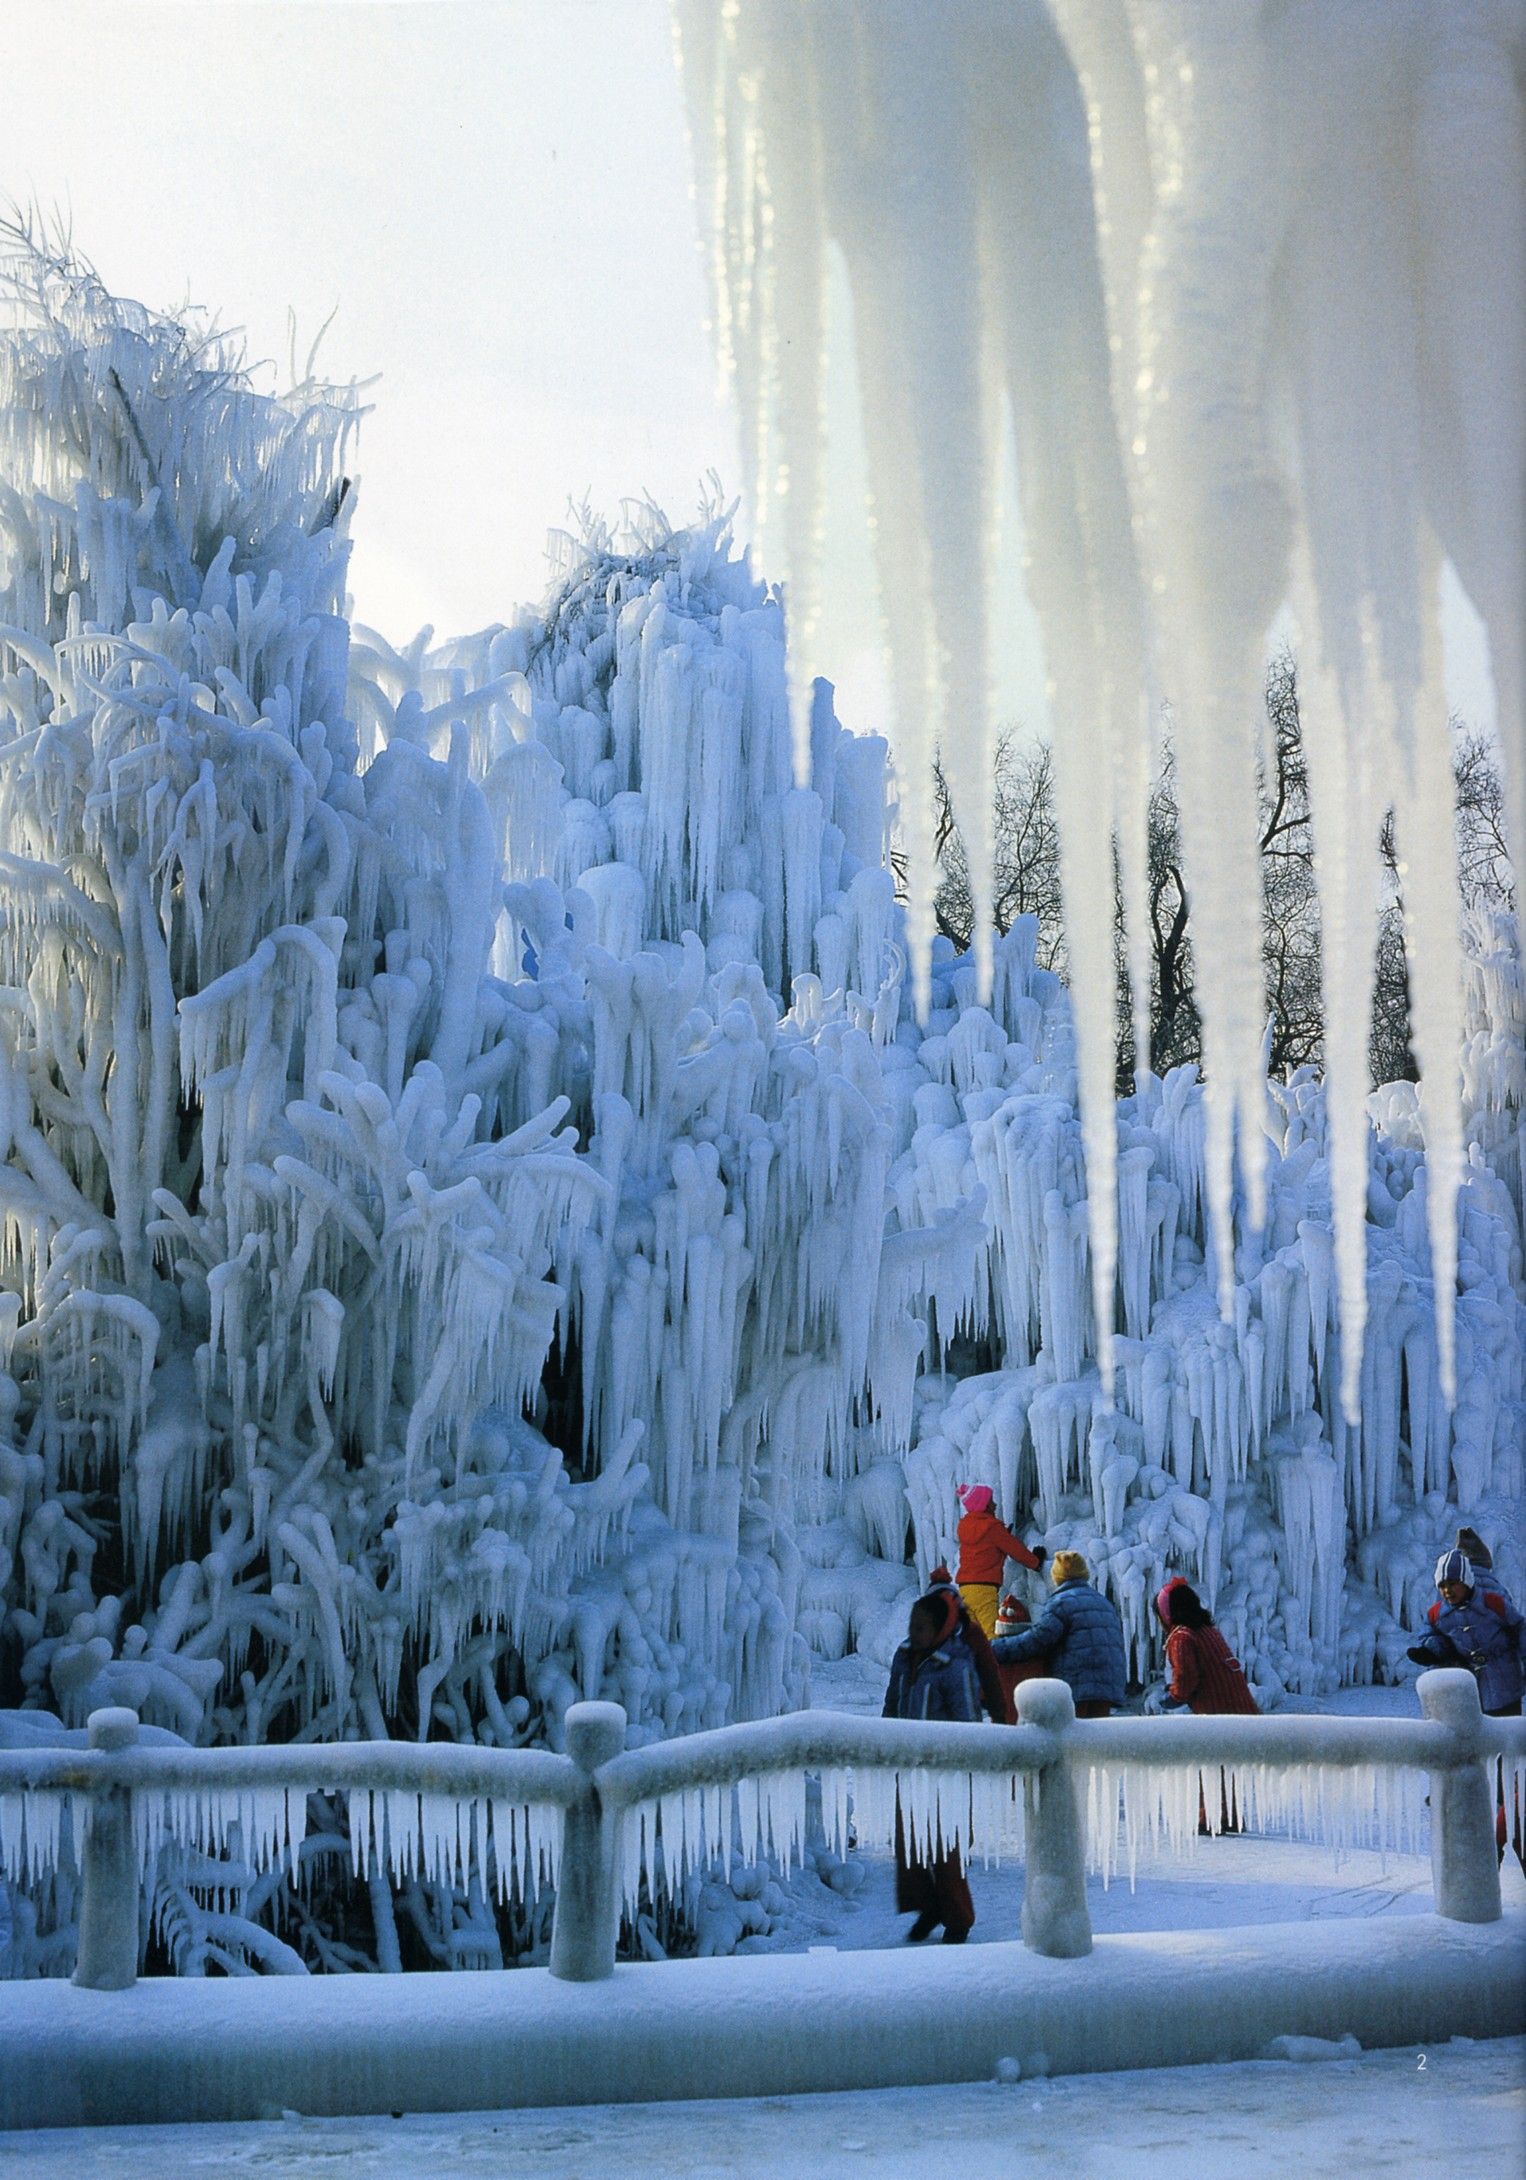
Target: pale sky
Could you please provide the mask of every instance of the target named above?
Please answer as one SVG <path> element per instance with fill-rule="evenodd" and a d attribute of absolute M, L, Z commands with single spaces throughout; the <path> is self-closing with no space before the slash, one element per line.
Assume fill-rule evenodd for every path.
<path fill-rule="evenodd" d="M 504 618 L 545 589 L 545 536 L 583 496 L 613 518 L 623 497 L 650 492 L 676 520 L 690 517 L 711 468 L 734 495 L 741 479 L 734 418 L 717 391 L 667 0 L 0 0 L 0 200 L 67 214 L 78 246 L 113 288 L 159 308 L 196 300 L 245 330 L 254 355 L 286 357 L 293 311 L 301 353 L 332 313 L 320 358 L 332 376 L 378 377 L 360 441 L 352 586 L 358 615 L 403 640 L 427 620 L 444 636 Z M 1044 725 L 1043 668 L 1033 617 L 1010 606 L 996 634 L 999 717 Z M 879 727 L 880 673 L 858 644 L 872 607 L 821 642 L 849 725 Z M 1475 719 L 1492 713 L 1482 648 L 1454 589 L 1446 617 L 1452 701 Z M 834 539 L 839 595 L 868 608 L 868 550 L 843 522 Z M 858 498 L 851 447 L 835 450 L 841 502 Z"/>
<path fill-rule="evenodd" d="M 76 244 L 115 289 L 158 307 L 197 299 L 245 330 L 255 354 L 288 356 L 288 309 L 296 313 L 301 351 L 333 311 L 320 356 L 331 376 L 380 376 L 361 436 L 353 586 L 360 615 L 402 636 L 428 618 L 445 634 L 502 617 L 543 590 L 545 533 L 585 493 L 613 516 L 622 497 L 649 491 L 678 519 L 691 514 L 709 467 L 734 491 L 740 474 L 731 417 L 716 395 L 689 182 L 688 147 L 665 0 L 424 0 L 394 6 L 315 0 L 0 0 L 6 68 L 0 95 L 0 196 L 69 212 Z"/>

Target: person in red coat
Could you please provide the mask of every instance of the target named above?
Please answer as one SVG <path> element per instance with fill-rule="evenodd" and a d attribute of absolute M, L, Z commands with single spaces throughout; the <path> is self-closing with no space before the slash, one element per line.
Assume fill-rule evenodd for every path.
<path fill-rule="evenodd" d="M 1207 1715 L 1257 1715 L 1259 1710 L 1242 1669 L 1194 1589 L 1181 1576 L 1168 1581 L 1155 1597 L 1156 1611 L 1167 1630 L 1166 1657 L 1169 1678 L 1168 1701 Z"/>
<path fill-rule="evenodd" d="M 967 1608 L 987 1639 L 995 1635 L 998 1594 L 1007 1558 L 1036 1571 L 1043 1566 L 1044 1551 L 1032 1549 L 1011 1533 L 995 1514 L 992 1491 L 982 1484 L 963 1487 L 958 1494 L 963 1511 L 957 1527 L 959 1554 L 957 1583 Z"/>
<path fill-rule="evenodd" d="M 1169 1580 L 1155 1596 L 1156 1611 L 1167 1631 L 1168 1707 L 1189 1708 L 1195 1713 L 1210 1715 L 1259 1715 L 1259 1710 L 1243 1670 L 1193 1588 L 1180 1576 Z M 1221 1770 L 1221 1832 L 1239 1832 L 1238 1812 Z M 1205 1799 L 1200 1791 L 1199 1832 L 1209 1834 Z"/>

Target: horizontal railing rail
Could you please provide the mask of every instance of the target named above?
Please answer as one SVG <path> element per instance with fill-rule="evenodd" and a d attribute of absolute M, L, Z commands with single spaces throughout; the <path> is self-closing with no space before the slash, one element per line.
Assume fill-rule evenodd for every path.
<path fill-rule="evenodd" d="M 1274 1812 L 1310 1808 L 1345 1822 L 1373 1791 L 1385 1810 L 1394 1775 L 1425 1773 L 1436 1907 L 1443 1916 L 1480 1923 L 1501 1914 L 1495 1833 L 1497 1767 L 1509 1769 L 1508 1794 L 1520 1796 L 1526 1776 L 1526 1721 L 1484 1719 L 1470 1673 L 1438 1670 L 1420 1676 L 1421 1720 L 1297 1716 L 1076 1719 L 1069 1690 L 1057 1680 L 1021 1684 L 1016 1727 L 903 1721 L 812 1711 L 625 1750 L 626 1714 L 612 1703 L 577 1703 L 566 1714 L 566 1753 L 382 1742 L 201 1749 L 143 1743 L 132 1711 L 93 1713 L 87 1747 L 0 1750 L 0 1866 L 56 1834 L 61 1809 L 84 1804 L 78 1984 L 113 1990 L 136 1980 L 144 1858 L 166 1833 L 202 1844 L 237 1822 L 267 1860 L 297 1851 L 309 1792 L 346 1794 L 356 1867 L 486 1869 L 489 1823 L 500 1884 L 552 1875 L 556 1888 L 550 1970 L 566 1980 L 593 1980 L 613 1973 L 622 1905 L 656 1879 L 659 1838 L 669 1876 L 711 1854 L 729 1854 L 746 1796 L 754 1847 L 786 1852 L 803 1838 L 806 1776 L 820 1779 L 823 1808 L 845 1838 L 849 1813 L 925 1854 L 1023 1843 L 1023 1938 L 1035 1951 L 1065 1957 L 1091 1949 L 1085 1886 L 1087 1836 L 1125 1829 L 1216 1829 L 1219 1803 Z M 553 1841 L 536 1811 L 561 1818 Z"/>
<path fill-rule="evenodd" d="M 108 1786 L 148 1792 L 230 1794 L 266 1790 L 322 1792 L 362 1789 L 420 1792 L 566 1807 L 578 1792 L 579 1770 L 567 1757 L 540 1750 L 500 1750 L 474 1745 L 366 1741 L 331 1744 L 295 1744 L 208 1748 L 132 1745 L 122 1748 L 0 1750 L 0 1795 L 39 1791 L 85 1793 Z"/>
<path fill-rule="evenodd" d="M 1486 1718 L 1481 1722 L 1481 1732 L 1485 1747 L 1491 1753 L 1517 1761 L 1526 1759 L 1526 1717 Z"/>
<path fill-rule="evenodd" d="M 1056 1759 L 1059 1741 L 1050 1730 L 1026 1723 L 1013 1727 L 868 1718 L 855 1714 L 815 1710 L 772 1720 L 728 1726 L 624 1752 L 600 1767 L 596 1780 L 607 1805 L 622 1807 L 703 1786 L 734 1785 L 749 1777 L 771 1772 L 849 1768 L 919 1769 L 1004 1774 L 1034 1772 Z"/>
<path fill-rule="evenodd" d="M 1461 1747 L 1452 1728 L 1438 1720 L 1357 1719 L 1316 1715 L 1226 1716 L 1184 1716 L 1078 1720 L 1067 1737 L 1077 1759 L 1108 1764 L 1314 1766 L 1337 1768 L 1429 1769 L 1471 1759 L 1478 1752 Z"/>

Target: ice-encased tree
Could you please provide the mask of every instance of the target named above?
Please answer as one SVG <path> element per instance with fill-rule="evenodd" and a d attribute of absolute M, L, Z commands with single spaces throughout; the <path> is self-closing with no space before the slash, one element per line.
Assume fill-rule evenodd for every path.
<path fill-rule="evenodd" d="M 31 1698 L 75 1714 L 82 1703 L 125 1699 L 192 1737 L 384 1730 L 417 1707 L 419 1658 L 398 1601 L 396 1509 L 431 1476 L 463 1467 L 470 1425 L 494 1403 L 515 1414 L 538 1379 L 565 1290 L 556 1279 L 601 1191 L 562 1126 L 565 1099 L 509 1119 L 530 1055 L 514 1014 L 486 991 L 498 877 L 486 809 L 459 743 L 443 763 L 404 732 L 363 771 L 347 703 L 345 448 L 358 411 L 352 393 L 310 382 L 278 400 L 258 394 L 227 341 L 114 301 L 85 269 L 17 239 L 6 267 L 10 319 L 0 353 L 0 638 L 4 1189 L 8 1444 L 0 1503 L 6 1663 Z"/>
<path fill-rule="evenodd" d="M 821 793 L 789 782 L 780 610 L 725 547 L 722 522 L 625 556 L 592 544 L 548 616 L 430 653 L 352 637 L 342 611 L 351 394 L 314 384 L 264 397 L 226 342 L 112 300 L 87 271 L 17 240 L 4 359 L 3 765 L 8 1417 L 1 1511 L 7 1673 L 28 1700 L 72 1718 L 117 1699 L 194 1738 L 449 1732 L 506 1741 L 549 1730 L 575 1693 L 618 1693 L 646 1733 L 777 1707 L 801 1688 L 794 1497 L 850 1461 L 850 1421 L 893 1409 L 902 1438 L 924 1329 L 907 1307 L 971 1239 L 968 1218 L 902 1241 L 888 1290 L 880 1282 L 888 1143 L 872 1021 L 897 1006 L 884 747 L 820 719 Z M 820 966 L 875 996 L 850 1010 L 818 1006 Z"/>

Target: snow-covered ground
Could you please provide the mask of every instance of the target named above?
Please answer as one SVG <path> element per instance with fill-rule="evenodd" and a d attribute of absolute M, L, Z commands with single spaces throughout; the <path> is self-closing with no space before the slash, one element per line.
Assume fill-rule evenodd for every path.
<path fill-rule="evenodd" d="M 1243 2180 L 1290 2171 L 1303 2180 L 1403 2180 L 1433 2165 L 1499 2174 L 1518 2169 L 1526 2131 L 1526 2040 L 1458 2041 L 1432 2049 L 1387 2051 L 1301 2063 L 1285 2060 L 1066 2078 L 741 2101 L 564 2108 L 530 2112 L 48 2133 L 0 2138 L 0 2180 L 136 2180 L 149 2173 L 269 2180 L 467 2180 L 467 2175 L 554 2176 L 557 2180 L 816 2180 L 924 2180 L 931 2174 L 1057 2171 L 1068 2180 Z"/>

